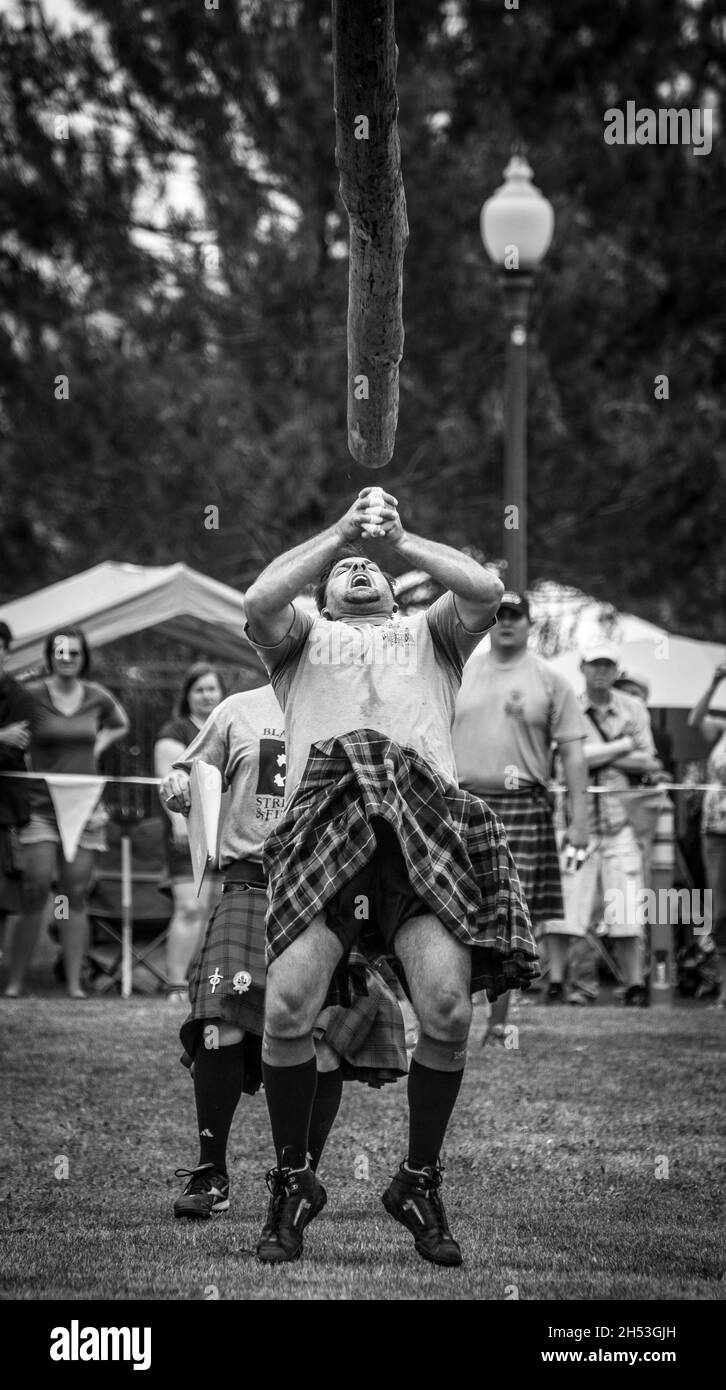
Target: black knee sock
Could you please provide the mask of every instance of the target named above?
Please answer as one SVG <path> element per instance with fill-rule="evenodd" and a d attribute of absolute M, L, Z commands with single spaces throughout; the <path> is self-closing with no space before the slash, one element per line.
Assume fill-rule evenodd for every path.
<path fill-rule="evenodd" d="M 221 1047 L 216 1050 L 199 1049 L 195 1056 L 193 1077 L 200 1141 L 200 1164 L 210 1162 L 226 1174 L 226 1149 L 232 1122 L 241 1095 L 243 1076 L 243 1042 Z"/>
<path fill-rule="evenodd" d="M 316 1170 L 326 1142 L 338 1112 L 342 1095 L 343 1081 L 341 1068 L 317 1074 L 317 1085 L 310 1122 L 308 1148 L 312 1169 Z"/>
<path fill-rule="evenodd" d="M 446 1072 L 434 1070 L 419 1063 L 414 1058 L 411 1062 L 408 1080 L 409 1120 L 409 1136 L 408 1163 L 413 1167 L 433 1166 L 439 1157 L 447 1126 L 455 1105 L 463 1077 L 463 1070 Z"/>
<path fill-rule="evenodd" d="M 307 1162 L 309 1128 L 317 1081 L 317 1068 L 314 1056 L 307 1061 L 288 1067 L 274 1066 L 262 1060 L 263 1081 L 270 1118 L 273 1139 L 279 1167 L 303 1168 Z"/>

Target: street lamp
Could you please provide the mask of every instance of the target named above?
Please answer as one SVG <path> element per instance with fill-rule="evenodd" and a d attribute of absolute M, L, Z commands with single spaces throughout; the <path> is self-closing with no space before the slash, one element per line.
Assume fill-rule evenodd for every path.
<path fill-rule="evenodd" d="M 504 550 L 507 565 L 505 581 L 508 588 L 523 592 L 527 583 L 527 554 L 526 353 L 528 310 L 533 274 L 549 248 L 554 230 L 554 212 L 551 204 L 532 183 L 533 172 L 524 156 L 513 154 L 504 172 L 504 182 L 484 204 L 480 218 L 482 240 L 491 259 L 500 269 L 504 292 L 505 314 L 509 328 L 507 363 Z"/>

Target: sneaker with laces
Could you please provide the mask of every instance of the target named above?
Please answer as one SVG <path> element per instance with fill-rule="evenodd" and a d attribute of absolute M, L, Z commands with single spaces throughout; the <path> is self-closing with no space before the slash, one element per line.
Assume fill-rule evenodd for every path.
<path fill-rule="evenodd" d="M 182 1195 L 174 1202 L 174 1217 L 186 1217 L 192 1219 L 202 1219 L 228 1210 L 230 1205 L 229 1198 L 229 1178 L 211 1163 L 206 1163 L 192 1169 L 175 1169 L 175 1176 L 189 1179 Z"/>
<path fill-rule="evenodd" d="M 325 1189 L 311 1168 L 296 1170 L 275 1168 L 266 1174 L 267 1185 L 271 1195 L 266 1219 L 255 1250 L 260 1261 L 266 1263 L 290 1262 L 297 1259 L 302 1255 L 304 1229 L 320 1212 L 328 1200 Z"/>
<path fill-rule="evenodd" d="M 383 1205 L 389 1214 L 413 1233 L 417 1252 L 426 1260 L 442 1266 L 459 1266 L 463 1263 L 460 1247 L 451 1234 L 439 1190 L 442 1182 L 441 1163 L 411 1172 L 402 1164 L 382 1197 Z"/>

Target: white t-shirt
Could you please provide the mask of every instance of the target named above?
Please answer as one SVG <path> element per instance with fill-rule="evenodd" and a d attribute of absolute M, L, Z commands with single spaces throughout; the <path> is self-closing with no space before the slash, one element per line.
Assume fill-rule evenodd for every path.
<path fill-rule="evenodd" d="M 463 664 L 492 624 L 478 633 L 469 632 L 461 624 L 451 592 L 438 599 L 426 612 L 391 620 L 382 625 L 315 618 L 295 608 L 289 631 L 280 643 L 270 647 L 254 641 L 246 625 L 245 631 L 263 660 L 285 715 L 288 762 L 286 801 L 291 799 L 299 783 L 312 745 L 365 727 L 377 731 L 400 745 L 414 748 L 449 784 L 457 780 L 450 732 Z"/>
<path fill-rule="evenodd" d="M 200 760 L 217 767 L 222 775 L 223 790 L 231 789 L 231 799 L 223 822 L 220 846 L 220 865 L 222 869 L 239 858 L 261 860 L 264 841 L 283 811 L 286 774 L 286 757 L 282 711 L 271 687 L 267 685 L 260 689 L 230 695 L 218 705 L 196 737 L 173 766 L 189 772 L 194 761 Z"/>

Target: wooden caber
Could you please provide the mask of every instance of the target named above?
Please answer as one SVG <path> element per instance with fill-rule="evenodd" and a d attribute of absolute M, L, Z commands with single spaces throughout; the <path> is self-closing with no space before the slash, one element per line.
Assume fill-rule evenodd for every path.
<path fill-rule="evenodd" d="M 336 121 L 336 163 L 340 173 L 340 194 L 349 216 L 350 237 L 347 336 L 348 366 L 347 422 L 349 452 L 358 463 L 374 469 L 385 466 L 393 456 L 398 415 L 399 367 L 403 349 L 402 272 L 408 229 L 397 123 L 398 103 L 396 89 L 397 56 L 394 25 L 394 0 L 332 0 L 335 117 Z"/>

